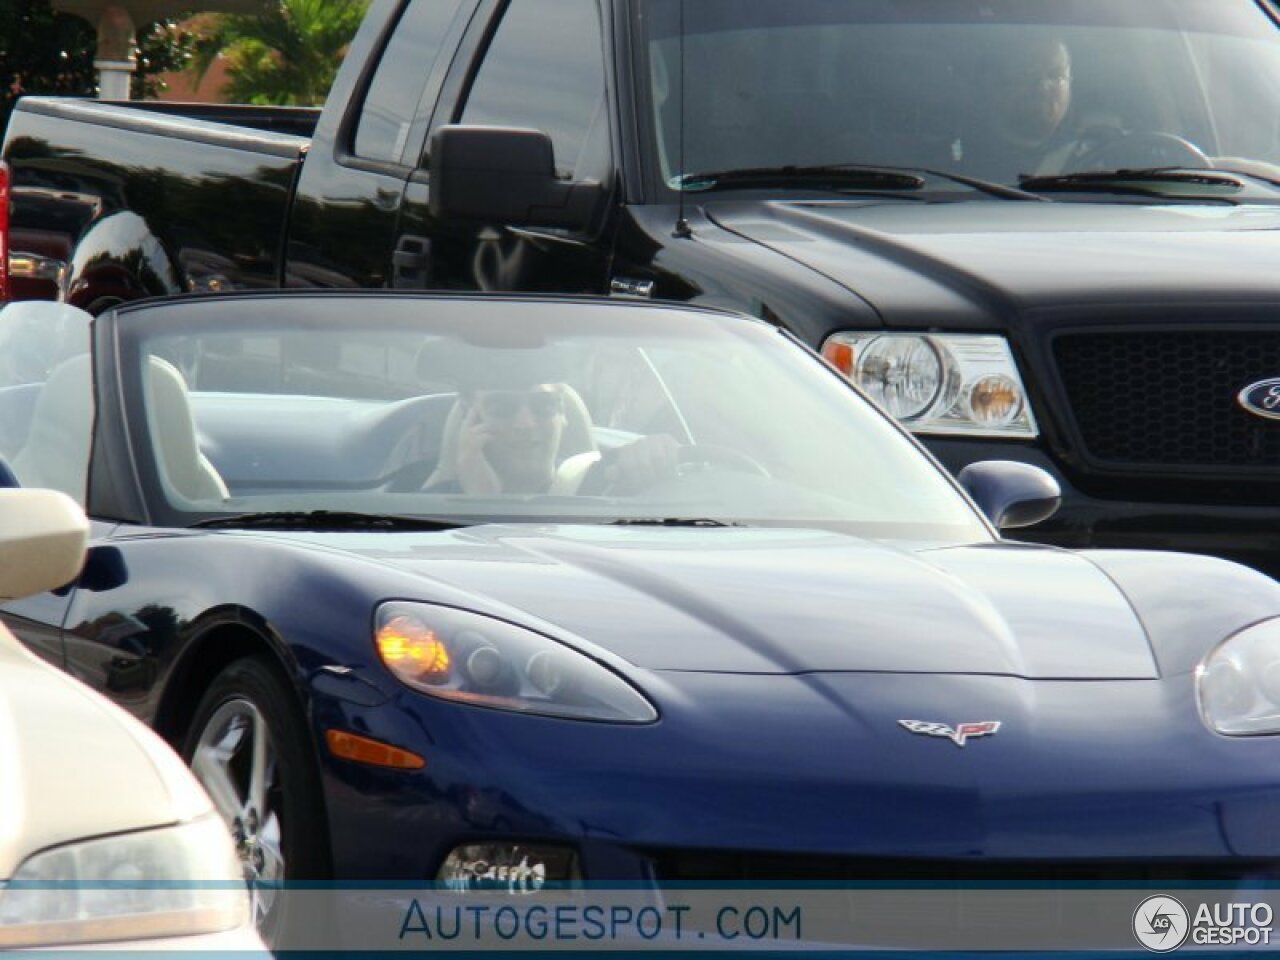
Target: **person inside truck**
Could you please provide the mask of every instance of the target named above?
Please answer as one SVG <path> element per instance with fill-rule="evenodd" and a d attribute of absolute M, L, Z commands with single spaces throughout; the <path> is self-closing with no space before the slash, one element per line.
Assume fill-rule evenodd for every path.
<path fill-rule="evenodd" d="M 965 167 L 976 175 L 1006 183 L 1015 183 L 1019 176 L 1062 172 L 1082 149 L 1082 143 L 1067 122 L 1072 102 L 1072 57 L 1066 44 L 1056 37 L 1046 36 L 1001 49 L 1001 56 L 986 65 L 979 82 L 983 93 L 975 101 L 984 105 L 978 120 L 976 135 L 965 138 L 958 151 Z"/>
<path fill-rule="evenodd" d="M 667 433 L 641 437 L 602 456 L 592 436 L 590 415 L 578 392 L 567 384 L 546 382 L 513 388 L 464 390 L 445 428 L 439 466 L 423 486 L 426 492 L 489 496 L 507 494 L 552 494 L 571 495 L 587 491 L 623 495 L 637 492 L 676 474 L 677 442 Z"/>

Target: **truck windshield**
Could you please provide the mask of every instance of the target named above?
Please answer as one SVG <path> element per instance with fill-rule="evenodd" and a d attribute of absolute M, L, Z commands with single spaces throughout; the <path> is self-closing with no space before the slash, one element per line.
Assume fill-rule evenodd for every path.
<path fill-rule="evenodd" d="M 710 188 L 706 173 L 847 164 L 935 171 L 1013 185 L 1024 177 L 1125 169 L 1216 167 L 1280 182 L 1280 40 L 1275 22 L 1255 0 L 813 0 L 795 4 L 770 0 L 643 0 L 637 5 L 652 151 L 662 183 L 685 191 Z"/>

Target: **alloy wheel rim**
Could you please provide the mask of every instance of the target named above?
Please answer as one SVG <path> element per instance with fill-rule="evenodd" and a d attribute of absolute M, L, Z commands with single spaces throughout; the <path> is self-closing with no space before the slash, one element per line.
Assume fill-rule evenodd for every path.
<path fill-rule="evenodd" d="M 232 832 L 245 880 L 249 887 L 255 925 L 261 929 L 268 923 L 287 872 L 282 844 L 281 815 L 278 808 L 277 757 L 268 726 L 260 710 L 249 700 L 237 698 L 220 705 L 202 729 L 192 759 L 192 770 L 208 792 L 217 811 Z"/>

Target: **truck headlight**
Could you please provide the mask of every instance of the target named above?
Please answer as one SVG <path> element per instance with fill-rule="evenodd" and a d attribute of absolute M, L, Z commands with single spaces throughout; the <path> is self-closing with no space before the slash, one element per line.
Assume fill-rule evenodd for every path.
<path fill-rule="evenodd" d="M 1218 733 L 1234 736 L 1280 734 L 1280 617 L 1249 627 L 1224 641 L 1197 667 L 1196 680 L 1200 709 L 1206 723 Z"/>
<path fill-rule="evenodd" d="M 657 719 L 657 712 L 644 696 L 613 671 L 582 653 L 545 636 L 507 622 L 458 609 L 406 601 L 393 601 L 382 604 L 376 613 L 375 642 L 382 661 L 397 678 L 415 690 L 430 696 L 479 706 L 574 719 L 626 723 L 649 723 Z"/>
<path fill-rule="evenodd" d="M 1002 336 L 983 334 L 913 334 L 870 332 L 840 332 L 828 338 L 821 349 L 824 356 L 889 413 L 914 432 L 923 433 L 1031 439 L 1039 433 L 1007 341 Z"/>
<path fill-rule="evenodd" d="M 36 854 L 21 864 L 11 880 L 0 887 L 0 949 L 109 942 L 195 935 L 235 929 L 249 922 L 249 899 L 232 841 L 222 821 L 212 814 L 177 826 L 101 838 L 62 846 Z"/>

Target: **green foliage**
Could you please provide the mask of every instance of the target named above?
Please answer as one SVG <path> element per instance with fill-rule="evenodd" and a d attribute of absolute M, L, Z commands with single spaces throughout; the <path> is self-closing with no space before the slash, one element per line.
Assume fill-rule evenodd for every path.
<path fill-rule="evenodd" d="M 0 0 L 0 130 L 4 127 L 14 102 L 24 94 L 91 96 L 96 93 L 96 73 L 92 65 L 96 48 L 96 31 L 86 20 L 52 11 L 48 0 Z M 139 33 L 138 71 L 134 76 L 134 97 L 154 96 L 161 86 L 156 74 L 184 68 L 189 59 L 193 38 L 182 32 L 170 21 L 145 26 Z"/>
<path fill-rule="evenodd" d="M 347 48 L 365 12 L 368 0 L 280 0 L 261 15 L 222 15 L 213 19 L 213 28 L 195 44 L 192 68 L 202 77 L 219 54 L 226 58 L 229 81 L 225 92 L 229 101 L 265 105 L 318 105 L 323 103 Z"/>
<path fill-rule="evenodd" d="M 180 17 L 156 22 L 140 29 L 137 35 L 138 50 L 137 54 L 138 66 L 132 82 L 132 96 L 136 99 L 154 98 L 166 88 L 158 75 L 186 69 L 190 63 L 197 38 L 180 27 Z"/>

